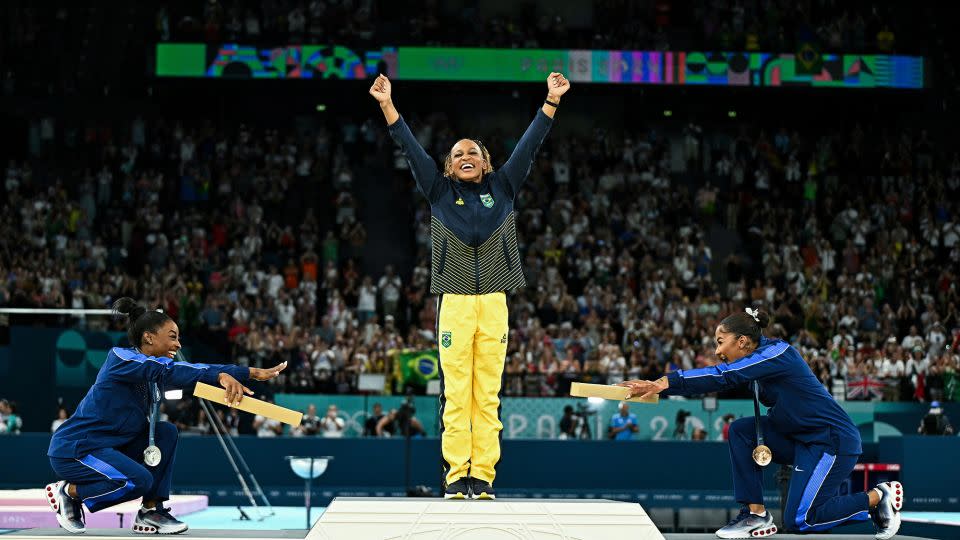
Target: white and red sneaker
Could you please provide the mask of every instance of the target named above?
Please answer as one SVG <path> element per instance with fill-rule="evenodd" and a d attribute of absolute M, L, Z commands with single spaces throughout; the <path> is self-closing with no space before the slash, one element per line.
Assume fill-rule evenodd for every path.
<path fill-rule="evenodd" d="M 44 491 L 45 498 L 53 511 L 57 513 L 56 518 L 61 527 L 71 533 L 77 534 L 85 532 L 85 528 L 83 506 L 80 501 L 69 496 L 66 491 L 67 481 L 58 481 L 58 482 L 47 485 Z"/>
<path fill-rule="evenodd" d="M 769 537 L 775 535 L 778 530 L 769 511 L 763 516 L 750 513 L 747 507 L 743 507 L 738 515 L 725 526 L 716 532 L 716 537 L 724 539 L 740 539 L 763 538 Z"/>
<path fill-rule="evenodd" d="M 881 499 L 878 505 L 870 512 L 877 530 L 875 537 L 878 540 L 889 540 L 898 532 L 901 522 L 900 512 L 905 498 L 902 484 L 897 481 L 879 483 L 876 487 L 881 491 Z"/>
<path fill-rule="evenodd" d="M 178 534 L 184 532 L 189 528 L 187 524 L 178 520 L 170 514 L 169 509 L 165 508 L 158 504 L 157 508 L 149 509 L 141 508 L 136 516 L 135 521 L 132 527 L 133 532 L 139 534 L 159 534 L 163 535 L 172 534 Z"/>

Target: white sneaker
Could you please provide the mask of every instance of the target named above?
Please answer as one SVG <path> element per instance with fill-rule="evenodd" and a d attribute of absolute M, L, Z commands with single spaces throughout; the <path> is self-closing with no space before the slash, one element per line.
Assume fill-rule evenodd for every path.
<path fill-rule="evenodd" d="M 189 528 L 187 524 L 178 520 L 171 514 L 169 509 L 163 507 L 158 503 L 156 508 L 150 509 L 141 508 L 138 512 L 132 527 L 133 532 L 139 534 L 159 534 L 163 535 L 172 534 L 179 534 L 186 531 Z"/>
<path fill-rule="evenodd" d="M 58 482 L 47 485 L 45 489 L 45 496 L 50 507 L 56 514 L 56 518 L 61 527 L 71 533 L 77 534 L 85 532 L 85 528 L 83 508 L 80 501 L 69 496 L 66 491 L 67 482 L 63 481 Z"/>
<path fill-rule="evenodd" d="M 902 484 L 897 481 L 880 483 L 876 486 L 882 493 L 881 499 L 878 505 L 870 512 L 877 530 L 875 537 L 878 540 L 890 540 L 898 531 L 901 524 L 901 517 L 900 512 L 902 508 L 904 499 L 904 490 Z"/>
<path fill-rule="evenodd" d="M 765 516 L 760 516 L 750 513 L 748 509 L 744 506 L 739 514 L 725 526 L 716 532 L 717 537 L 723 539 L 742 539 L 759 538 L 772 536 L 777 533 L 777 528 L 773 521 L 771 513 L 767 511 Z"/>

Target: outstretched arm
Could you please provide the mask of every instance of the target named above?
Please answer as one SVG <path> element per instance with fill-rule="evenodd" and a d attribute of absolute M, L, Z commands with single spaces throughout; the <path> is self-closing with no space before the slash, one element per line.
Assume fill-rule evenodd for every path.
<path fill-rule="evenodd" d="M 509 158 L 500 169 L 512 190 L 513 197 L 515 197 L 530 171 L 536 153 L 546 136 L 550 128 L 562 95 L 570 89 L 570 83 L 562 74 L 554 72 L 547 77 L 547 85 L 548 89 L 547 98 L 540 110 L 514 149 Z"/>
<path fill-rule="evenodd" d="M 629 387 L 631 391 L 628 397 L 636 396 L 645 397 L 656 394 L 689 396 L 719 391 L 770 376 L 782 374 L 789 371 L 794 360 L 789 344 L 781 341 L 761 351 L 755 352 L 731 363 L 724 363 L 702 368 L 675 371 L 655 381 L 626 381 L 619 385 Z"/>
<path fill-rule="evenodd" d="M 236 380 L 246 380 L 250 378 L 250 369 L 243 366 L 179 362 L 167 357 L 153 357 L 131 349 L 113 348 L 108 355 L 108 359 L 111 363 L 109 373 L 111 377 L 128 382 L 150 381 L 159 383 L 163 388 L 186 388 L 200 381 L 209 384 L 219 384 L 219 375 L 225 374 Z M 117 361 L 110 361 L 111 356 L 115 357 Z"/>
<path fill-rule="evenodd" d="M 437 200 L 440 196 L 442 184 L 439 171 L 435 162 L 425 151 L 414 136 L 402 118 L 392 102 L 392 86 L 388 78 L 381 74 L 375 80 L 371 87 L 369 92 L 378 102 L 384 115 L 390 135 L 401 148 L 419 188 L 431 203 Z"/>

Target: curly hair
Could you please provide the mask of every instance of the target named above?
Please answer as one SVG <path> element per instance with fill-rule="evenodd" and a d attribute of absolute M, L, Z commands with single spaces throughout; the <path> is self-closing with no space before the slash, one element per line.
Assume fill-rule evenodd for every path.
<path fill-rule="evenodd" d="M 482 157 L 486 164 L 482 170 L 482 174 L 487 174 L 494 171 L 489 150 L 484 145 L 479 139 L 468 139 L 467 140 L 474 142 L 480 149 Z M 454 176 L 453 163 L 452 151 L 448 152 L 444 160 L 444 175 L 450 177 Z"/>

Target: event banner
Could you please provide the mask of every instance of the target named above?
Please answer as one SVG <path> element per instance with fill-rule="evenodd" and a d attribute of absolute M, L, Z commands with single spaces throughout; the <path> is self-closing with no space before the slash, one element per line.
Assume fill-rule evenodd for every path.
<path fill-rule="evenodd" d="M 389 47 L 364 51 L 337 45 L 293 45 L 263 48 L 239 44 L 210 45 L 189 43 L 163 43 L 157 45 L 156 76 L 161 77 L 190 77 L 244 79 L 367 79 L 382 71 L 392 78 L 407 80 L 516 82 L 541 82 L 550 71 L 562 71 L 574 82 L 661 85 L 701 85 L 759 87 L 894 88 L 917 89 L 925 87 L 924 58 L 913 56 L 865 54 L 817 54 L 815 59 L 798 55 L 755 52 L 659 51 Z"/>
<path fill-rule="evenodd" d="M 560 439 L 560 424 L 567 404 L 573 408 L 577 439 L 606 440 L 613 415 L 619 414 L 617 401 L 590 402 L 581 398 L 550 398 L 504 397 L 502 401 L 501 417 L 504 439 Z M 731 414 L 733 418 L 753 417 L 753 402 L 749 400 L 719 400 L 717 411 L 703 411 L 701 400 L 663 399 L 656 405 L 631 403 L 629 412 L 636 417 L 638 430 L 632 438 L 636 440 L 689 440 L 697 429 L 705 430 L 706 440 L 722 440 L 724 417 Z M 329 405 L 337 405 L 340 415 L 345 421 L 345 436 L 350 437 L 362 436 L 363 427 L 374 404 L 380 404 L 386 412 L 398 408 L 406 401 L 415 408 L 414 416 L 424 425 L 428 437 L 439 436 L 439 396 L 411 396 L 300 394 L 279 393 L 274 396 L 276 404 L 304 412 L 310 404 L 315 405 L 318 411 L 325 411 Z M 910 403 L 846 402 L 843 406 L 855 424 L 859 426 L 865 441 L 875 442 L 879 436 L 912 434 L 926 410 L 923 405 Z"/>

